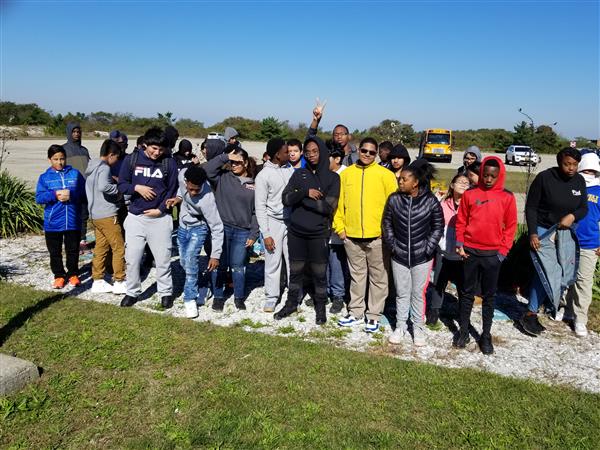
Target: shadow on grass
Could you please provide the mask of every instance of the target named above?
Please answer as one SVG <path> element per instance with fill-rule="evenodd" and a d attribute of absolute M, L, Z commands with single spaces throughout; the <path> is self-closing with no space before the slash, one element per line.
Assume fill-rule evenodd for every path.
<path fill-rule="evenodd" d="M 69 295 L 60 293 L 62 294 L 57 294 L 44 298 L 35 304 L 24 309 L 8 320 L 6 324 L 0 328 L 0 347 L 4 344 L 11 335 L 25 324 L 29 320 L 37 314 L 67 297 Z"/>

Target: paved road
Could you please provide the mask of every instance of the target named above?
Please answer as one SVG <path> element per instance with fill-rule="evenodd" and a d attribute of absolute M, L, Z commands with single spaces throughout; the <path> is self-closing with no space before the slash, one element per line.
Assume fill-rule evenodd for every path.
<path fill-rule="evenodd" d="M 8 143 L 10 154 L 3 166 L 7 168 L 11 173 L 27 181 L 33 189 L 40 174 L 47 169 L 48 165 L 46 151 L 51 144 L 64 143 L 64 139 L 48 139 L 30 140 L 24 139 Z M 244 147 L 250 155 L 260 160 L 267 144 L 263 142 L 243 142 Z M 462 162 L 462 152 L 453 152 L 453 163 L 433 163 L 440 168 L 457 168 Z M 83 142 L 93 156 L 98 155 L 103 140 L 99 139 L 93 140 L 88 139 Z M 538 172 L 554 165 L 554 158 L 549 155 L 544 155 L 541 163 L 537 168 Z M 516 194 L 519 214 L 519 222 L 523 221 L 524 195 Z M 507 166 L 509 171 L 526 171 L 524 167 Z M 417 149 L 409 149 L 412 158 L 416 158 L 418 152 Z M 194 146 L 201 143 L 202 139 L 190 138 Z"/>
<path fill-rule="evenodd" d="M 51 144 L 64 143 L 64 139 L 50 139 L 30 140 L 25 139 L 7 143 L 10 154 L 6 161 L 5 166 L 11 173 L 27 181 L 31 186 L 35 185 L 38 177 L 48 166 L 46 154 L 47 149 Z M 263 142 L 243 142 L 244 147 L 250 155 L 260 160 L 267 144 Z M 462 164 L 462 152 L 454 152 L 452 163 L 433 163 L 440 168 L 456 168 Z M 98 139 L 94 140 L 88 139 L 83 142 L 93 157 L 99 154 L 99 150 L 103 140 Z M 538 172 L 554 165 L 554 158 L 549 155 L 543 155 L 542 162 L 537 168 Z M 526 171 L 525 167 L 508 166 L 507 171 Z M 412 158 L 416 158 L 418 152 L 417 149 L 409 149 Z M 190 138 L 194 146 L 201 143 L 202 139 Z M 129 146 L 133 148 L 134 139 Z M 502 154 L 497 155 L 504 158 Z"/>

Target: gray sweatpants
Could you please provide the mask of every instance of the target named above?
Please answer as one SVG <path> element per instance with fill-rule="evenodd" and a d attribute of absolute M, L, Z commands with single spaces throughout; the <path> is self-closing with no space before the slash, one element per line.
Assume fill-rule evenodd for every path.
<path fill-rule="evenodd" d="M 173 228 L 173 222 L 171 216 L 166 214 L 157 218 L 152 218 L 141 215 L 136 215 L 129 213 L 124 223 L 125 233 L 125 243 L 126 277 L 127 295 L 137 297 L 142 293 L 140 271 L 145 245 L 149 246 L 155 261 L 156 267 L 157 291 L 160 296 L 172 295 L 172 282 L 170 261 L 172 249 L 172 243 L 171 236 Z"/>
<path fill-rule="evenodd" d="M 409 311 L 413 327 L 414 335 L 422 334 L 424 326 L 425 302 L 425 293 L 427 285 L 430 276 L 432 263 L 431 261 L 415 266 L 410 269 L 398 263 L 392 259 L 392 266 L 394 282 L 396 290 L 396 327 L 402 330 L 407 330 L 407 321 L 409 317 Z"/>
<path fill-rule="evenodd" d="M 265 250 L 264 284 L 267 303 L 276 303 L 280 294 L 280 283 L 282 263 L 282 258 L 285 258 L 288 281 L 289 283 L 290 270 L 287 233 L 287 226 L 282 222 L 269 218 L 268 226 L 275 244 L 274 252 L 271 253 Z"/>

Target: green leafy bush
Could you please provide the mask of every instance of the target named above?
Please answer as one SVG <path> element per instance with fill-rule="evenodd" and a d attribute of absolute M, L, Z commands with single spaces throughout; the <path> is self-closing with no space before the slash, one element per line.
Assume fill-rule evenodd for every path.
<path fill-rule="evenodd" d="M 42 208 L 35 203 L 35 194 L 30 190 L 25 182 L 11 175 L 5 170 L 0 173 L 0 238 L 13 237 L 20 233 L 27 232 L 36 232 L 40 231 L 43 223 L 43 217 Z"/>

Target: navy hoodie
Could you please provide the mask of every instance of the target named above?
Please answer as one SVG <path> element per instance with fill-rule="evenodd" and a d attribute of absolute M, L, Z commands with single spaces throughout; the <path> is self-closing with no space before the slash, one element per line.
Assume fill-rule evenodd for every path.
<path fill-rule="evenodd" d="M 340 192 L 340 179 L 338 174 L 329 170 L 329 152 L 324 142 L 319 137 L 309 137 L 304 145 L 312 140 L 319 146 L 319 160 L 316 168 L 312 168 L 308 162 L 306 167 L 295 170 L 282 194 L 282 201 L 285 206 L 291 207 L 290 221 L 288 229 L 296 235 L 307 238 L 330 238 L 332 217 L 336 210 Z M 315 200 L 308 197 L 309 189 L 318 189 L 323 195 L 323 199 Z"/>
<path fill-rule="evenodd" d="M 144 151 L 138 150 L 137 162 L 135 167 L 130 168 L 130 160 L 133 155 L 127 155 L 122 164 L 119 174 L 118 188 L 121 193 L 125 195 L 131 195 L 131 202 L 129 208 L 129 212 L 136 215 L 143 215 L 145 210 L 159 208 L 164 214 L 167 209 L 165 203 L 167 199 L 176 197 L 178 185 L 178 173 L 176 164 L 173 160 L 169 161 L 167 173 L 163 173 L 163 164 L 162 159 L 171 157 L 165 156 L 155 161 L 147 157 Z M 149 201 L 144 199 L 141 195 L 134 190 L 136 185 L 142 185 L 152 187 L 156 195 L 154 199 Z"/>

